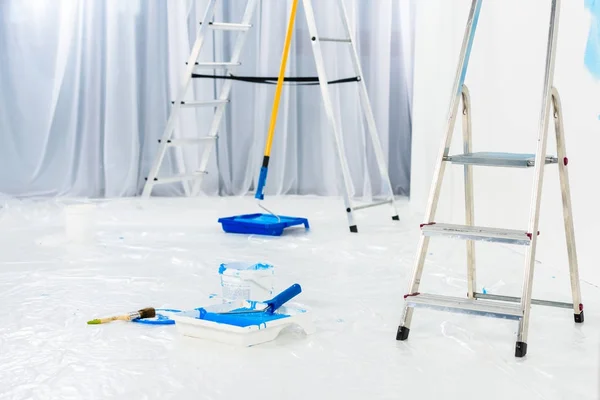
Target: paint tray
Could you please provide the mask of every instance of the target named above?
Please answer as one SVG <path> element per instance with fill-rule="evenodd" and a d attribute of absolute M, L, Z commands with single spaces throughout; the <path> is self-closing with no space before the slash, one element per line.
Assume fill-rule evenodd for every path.
<path fill-rule="evenodd" d="M 230 233 L 253 234 L 276 236 L 281 236 L 285 228 L 299 225 L 304 225 L 306 229 L 309 229 L 309 223 L 306 218 L 283 216 L 275 216 L 271 214 L 265 214 L 258 213 L 254 214 L 248 214 L 230 217 L 219 218 L 218 222 L 221 223 L 224 231 Z"/>
<path fill-rule="evenodd" d="M 176 323 L 177 330 L 185 336 L 220 342 L 244 347 L 248 347 L 275 340 L 283 329 L 294 325 L 301 328 L 307 335 L 315 332 L 311 314 L 306 310 L 297 307 L 287 306 L 282 306 L 270 316 L 257 312 L 255 317 L 246 317 L 255 319 L 253 321 L 240 317 L 241 324 L 236 325 L 200 319 L 201 308 L 182 312 L 172 316 Z M 231 302 L 203 307 L 203 309 L 211 313 L 217 313 L 228 312 L 242 308 L 255 309 L 260 308 L 264 303 L 246 300 L 237 300 Z"/>

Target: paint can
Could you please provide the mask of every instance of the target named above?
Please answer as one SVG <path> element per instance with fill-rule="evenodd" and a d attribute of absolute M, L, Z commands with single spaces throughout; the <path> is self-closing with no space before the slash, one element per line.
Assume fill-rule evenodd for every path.
<path fill-rule="evenodd" d="M 223 302 L 227 302 L 239 300 L 245 300 L 262 301 L 272 299 L 273 293 L 274 267 L 269 264 L 261 263 L 231 262 L 229 263 L 222 263 L 219 268 L 219 274 L 221 278 L 221 285 Z"/>

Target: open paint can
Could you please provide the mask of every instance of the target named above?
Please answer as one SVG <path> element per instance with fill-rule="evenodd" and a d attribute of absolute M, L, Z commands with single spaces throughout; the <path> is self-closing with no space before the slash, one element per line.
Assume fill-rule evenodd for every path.
<path fill-rule="evenodd" d="M 232 262 L 230 263 L 222 263 L 219 268 L 219 272 L 221 279 L 222 297 L 224 302 L 239 300 L 249 300 L 260 301 L 269 300 L 273 295 L 274 268 L 271 264 L 260 263 Z"/>

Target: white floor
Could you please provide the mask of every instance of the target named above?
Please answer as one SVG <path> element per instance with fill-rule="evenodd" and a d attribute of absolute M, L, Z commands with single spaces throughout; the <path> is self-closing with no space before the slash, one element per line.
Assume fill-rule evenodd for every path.
<path fill-rule="evenodd" d="M 10 201 L 0 214 L 0 399 L 267 399 L 599 399 L 600 321 L 600 289 L 591 283 L 582 282 L 586 322 L 575 326 L 571 310 L 533 307 L 527 358 L 514 358 L 516 322 L 417 309 L 408 342 L 396 342 L 395 335 L 416 248 L 420 218 L 410 213 L 407 203 L 401 199 L 401 222 L 391 221 L 386 207 L 363 210 L 359 215 L 359 234 L 348 233 L 341 199 L 291 197 L 266 200 L 278 214 L 308 217 L 312 230 L 296 229 L 279 238 L 225 234 L 217 222 L 219 217 L 260 211 L 252 198 L 155 199 L 141 206 L 134 200 L 104 201 L 91 211 L 96 226 L 92 244 L 67 242 L 64 225 L 64 202 Z M 218 264 L 235 260 L 273 263 L 276 269 L 276 290 L 300 282 L 304 292 L 295 300 L 312 310 L 317 331 L 308 337 L 296 331 L 284 332 L 276 341 L 251 348 L 239 348 L 180 336 L 174 326 L 151 326 L 120 322 L 97 326 L 85 325 L 88 319 L 147 307 L 198 308 L 220 291 Z M 435 238 L 422 282 L 422 291 L 463 296 L 466 291 L 464 243 Z M 477 243 L 478 285 L 493 293 L 519 295 L 523 264 L 521 254 L 512 247 Z M 534 296 L 569 301 L 568 271 L 555 265 L 538 264 Z"/>

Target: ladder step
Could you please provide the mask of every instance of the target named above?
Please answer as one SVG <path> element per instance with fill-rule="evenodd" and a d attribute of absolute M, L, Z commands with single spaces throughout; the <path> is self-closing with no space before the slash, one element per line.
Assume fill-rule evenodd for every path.
<path fill-rule="evenodd" d="M 512 296 L 498 295 L 486 293 L 479 293 L 475 292 L 474 297 L 478 299 L 486 299 L 517 303 L 521 303 L 521 298 Z M 573 303 L 562 302 L 552 301 L 540 299 L 531 299 L 531 304 L 551 307 L 571 309 L 573 308 Z"/>
<path fill-rule="evenodd" d="M 217 136 L 204 136 L 206 137 L 194 138 L 171 139 L 167 141 L 167 146 L 174 147 L 174 146 L 195 145 L 203 143 L 209 141 L 213 141 L 217 139 Z M 158 142 L 160 143 L 161 141 L 159 138 Z"/>
<path fill-rule="evenodd" d="M 520 305 L 512 304 L 505 304 L 495 301 L 463 298 L 430 294 L 419 293 L 405 296 L 408 307 L 417 307 L 434 309 L 442 311 L 446 311 L 499 318 L 518 320 L 522 318 L 522 313 Z"/>
<path fill-rule="evenodd" d="M 219 105 L 228 103 L 230 101 L 228 100 L 209 100 L 207 101 L 182 101 L 180 104 L 181 107 L 191 108 L 202 107 L 214 107 Z M 175 101 L 171 101 L 172 104 L 175 104 Z"/>
<path fill-rule="evenodd" d="M 190 174 L 180 174 L 167 177 L 158 177 L 154 179 L 154 184 L 163 184 L 179 182 L 189 180 L 193 180 L 202 178 L 208 172 L 202 171 L 198 171 Z"/>
<path fill-rule="evenodd" d="M 319 41 L 324 42 L 335 42 L 350 43 L 351 41 L 350 39 L 346 38 L 335 38 L 321 37 L 320 36 Z"/>
<path fill-rule="evenodd" d="M 203 69 L 226 69 L 238 66 L 242 65 L 241 64 L 240 62 L 196 62 L 195 64 L 196 68 Z"/>
<path fill-rule="evenodd" d="M 535 165 L 535 154 L 508 153 L 498 152 L 475 152 L 465 154 L 446 156 L 444 160 L 451 162 L 454 164 L 487 166 L 498 167 L 506 167 L 527 168 Z M 558 162 L 557 158 L 553 156 L 546 156 L 546 164 L 554 164 Z"/>
<path fill-rule="evenodd" d="M 250 29 L 252 25 L 251 24 L 231 23 L 213 22 L 209 22 L 209 28 L 216 30 L 239 31 L 246 31 Z M 200 25 L 202 25 L 202 22 L 200 22 Z"/>
<path fill-rule="evenodd" d="M 462 225 L 447 224 L 434 222 L 429 224 L 422 224 L 421 228 L 424 236 L 442 236 L 468 240 L 475 240 L 493 242 L 497 242 L 520 245 L 530 245 L 531 239 L 529 233 L 525 231 L 508 229 L 483 227 Z"/>
<path fill-rule="evenodd" d="M 393 201 L 391 199 L 387 199 L 387 200 L 378 201 L 371 203 L 355 206 L 352 207 L 353 212 L 354 211 L 369 208 L 382 205 L 389 204 Z"/>

